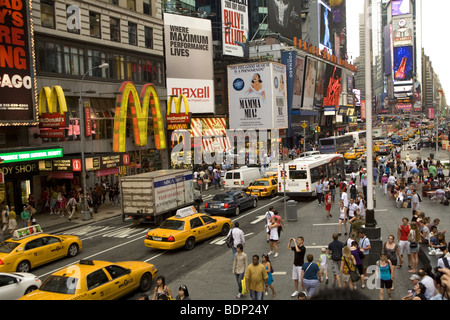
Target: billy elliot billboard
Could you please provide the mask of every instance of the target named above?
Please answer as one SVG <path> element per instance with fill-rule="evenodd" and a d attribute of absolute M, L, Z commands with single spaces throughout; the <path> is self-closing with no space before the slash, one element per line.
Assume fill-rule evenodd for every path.
<path fill-rule="evenodd" d="M 37 104 L 36 102 L 34 65 L 32 39 L 33 39 L 30 16 L 31 0 L 16 0 L 12 1 L 0 1 L 0 79 L 0 126 L 17 125 L 28 125 L 35 124 L 37 117 Z"/>
<path fill-rule="evenodd" d="M 248 23 L 248 5 L 247 0 L 221 0 L 222 8 L 223 30 L 223 54 L 233 56 L 248 58 L 249 54 Z"/>
<path fill-rule="evenodd" d="M 186 95 L 191 113 L 214 113 L 214 92 L 213 69 L 213 50 L 211 21 L 207 19 L 196 18 L 172 14 L 164 13 L 164 32 L 167 80 L 167 92 L 169 96 L 173 96 Z"/>

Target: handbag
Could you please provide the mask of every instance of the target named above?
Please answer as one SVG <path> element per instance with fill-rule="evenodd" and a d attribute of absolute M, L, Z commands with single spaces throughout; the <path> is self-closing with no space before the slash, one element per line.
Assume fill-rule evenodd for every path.
<path fill-rule="evenodd" d="M 347 266 L 348 269 L 350 273 L 350 278 L 353 283 L 354 281 L 354 283 L 359 281 L 360 277 L 358 270 L 356 268 L 353 270 L 351 270 L 345 257 L 344 256 L 344 261 Z"/>
<path fill-rule="evenodd" d="M 245 276 L 241 281 L 241 285 L 242 291 L 241 289 L 241 294 L 244 295 L 248 293 L 246 286 L 246 281 Z"/>

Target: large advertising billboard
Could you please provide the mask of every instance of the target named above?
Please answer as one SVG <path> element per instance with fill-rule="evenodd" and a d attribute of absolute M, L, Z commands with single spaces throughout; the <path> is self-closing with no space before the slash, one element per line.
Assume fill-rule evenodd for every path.
<path fill-rule="evenodd" d="M 271 62 L 266 62 L 262 63 L 253 63 L 228 66 L 229 119 L 229 123 L 230 129 L 279 129 L 288 127 L 286 77 L 286 66 L 282 64 Z"/>
<path fill-rule="evenodd" d="M 303 102 L 302 106 L 302 110 L 314 110 L 314 100 L 315 88 L 317 68 L 317 60 L 311 59 L 313 58 L 308 57 L 306 61 L 306 72 L 304 81 Z"/>
<path fill-rule="evenodd" d="M 392 0 L 391 3 L 391 10 L 392 16 L 395 16 L 409 14 L 410 12 L 410 0 Z"/>
<path fill-rule="evenodd" d="M 413 56 L 414 54 L 412 46 L 405 46 L 401 47 L 394 47 L 393 50 L 394 57 L 393 58 L 393 63 L 394 81 L 400 81 L 411 80 L 413 76 L 414 66 Z"/>
<path fill-rule="evenodd" d="M 221 0 L 222 10 L 223 28 L 222 32 L 223 36 L 223 54 L 226 55 L 248 58 L 249 54 L 248 23 L 248 5 L 247 1 L 241 1 Z"/>
<path fill-rule="evenodd" d="M 19 125 L 28 125 L 35 124 L 37 117 L 37 97 L 35 91 L 35 68 L 33 56 L 34 49 L 31 41 L 33 37 L 30 15 L 31 4 L 31 0 L 17 0 L 13 1 L 2 1 L 0 8 L 0 28 L 1 32 L 0 41 L 0 126 Z"/>
<path fill-rule="evenodd" d="M 333 18 L 332 29 L 334 36 L 334 41 L 333 54 L 337 57 L 341 59 L 347 60 L 347 43 L 346 20 L 346 0 L 339 0 L 335 1 L 330 1 L 332 16 Z"/>
<path fill-rule="evenodd" d="M 413 30 L 414 28 L 412 16 L 403 16 L 401 17 L 397 17 L 393 18 L 392 23 L 393 43 L 394 47 L 403 46 L 413 46 Z"/>
<path fill-rule="evenodd" d="M 333 53 L 333 49 L 334 35 L 332 35 L 332 24 L 333 18 L 331 10 L 325 3 L 319 0 L 318 3 L 318 10 L 319 18 L 318 16 L 319 27 L 318 25 L 319 31 L 319 49 L 322 50 L 325 48 L 331 53 Z"/>
<path fill-rule="evenodd" d="M 196 18 L 179 15 L 164 13 L 164 31 L 167 83 L 167 95 L 177 96 L 184 94 L 187 98 L 191 113 L 214 113 L 214 92 L 213 69 L 213 50 L 211 21 L 207 19 Z"/>
<path fill-rule="evenodd" d="M 295 37 L 302 38 L 301 21 L 301 8 L 302 4 L 301 1 L 289 0 L 268 0 L 268 26 L 271 31 L 278 33 L 287 38 L 292 39 Z"/>
<path fill-rule="evenodd" d="M 325 84 L 326 78 L 325 80 L 326 73 L 325 75 L 326 69 L 326 63 L 321 61 L 318 61 L 317 66 L 316 79 L 315 83 L 314 104 L 314 109 L 319 110 L 321 110 L 322 106 L 322 101 L 325 94 Z"/>

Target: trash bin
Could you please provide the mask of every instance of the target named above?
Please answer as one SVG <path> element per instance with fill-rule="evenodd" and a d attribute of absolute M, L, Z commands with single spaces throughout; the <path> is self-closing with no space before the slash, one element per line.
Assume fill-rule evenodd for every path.
<path fill-rule="evenodd" d="M 286 216 L 288 221 L 297 221 L 297 202 L 293 200 L 289 200 L 286 204 L 286 211 L 287 209 Z"/>
<path fill-rule="evenodd" d="M 434 158 L 434 153 L 430 153 L 430 157 L 432 161 Z"/>

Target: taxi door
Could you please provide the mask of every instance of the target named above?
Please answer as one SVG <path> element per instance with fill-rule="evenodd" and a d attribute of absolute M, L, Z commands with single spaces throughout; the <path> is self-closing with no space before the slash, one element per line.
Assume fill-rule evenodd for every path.
<path fill-rule="evenodd" d="M 65 254 L 64 246 L 62 242 L 61 242 L 59 238 L 52 236 L 46 236 L 42 238 L 43 244 L 44 263 L 50 262 L 57 259 L 62 258 Z"/>
<path fill-rule="evenodd" d="M 86 280 L 88 299 L 91 300 L 111 300 L 113 296 L 113 290 L 111 280 L 107 275 L 103 269 L 98 270 L 94 271 L 88 275 L 87 274 Z"/>
<path fill-rule="evenodd" d="M 24 247 L 24 251 L 23 253 L 26 258 L 31 264 L 32 268 L 40 265 L 44 263 L 44 250 L 43 245 L 42 238 L 37 238 L 26 243 Z"/>
<path fill-rule="evenodd" d="M 138 284 L 135 278 L 130 269 L 127 269 L 120 266 L 115 265 L 111 265 L 104 268 L 112 279 L 111 283 L 112 295 L 112 299 L 117 299 L 126 294 L 132 291 L 136 288 Z"/>
<path fill-rule="evenodd" d="M 205 228 L 206 236 L 207 238 L 211 237 L 219 233 L 221 230 L 218 225 L 217 221 L 216 221 L 212 218 L 208 216 L 204 215 L 205 216 L 201 216 L 202 221 L 203 220 Z"/>
<path fill-rule="evenodd" d="M 207 234 L 207 230 L 206 227 L 203 222 L 199 217 L 196 217 L 190 220 L 190 222 L 191 234 L 195 237 L 196 241 L 202 240 L 206 238 Z"/>

